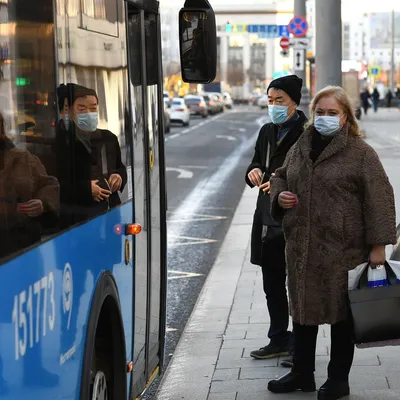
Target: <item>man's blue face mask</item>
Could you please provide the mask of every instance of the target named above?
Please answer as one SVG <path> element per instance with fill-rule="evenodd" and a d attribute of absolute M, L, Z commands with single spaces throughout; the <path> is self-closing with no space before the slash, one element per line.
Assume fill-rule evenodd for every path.
<path fill-rule="evenodd" d="M 88 113 L 78 114 L 77 117 L 77 124 L 79 128 L 83 131 L 88 132 L 93 132 L 97 129 L 98 123 L 98 112 L 90 112 Z"/>

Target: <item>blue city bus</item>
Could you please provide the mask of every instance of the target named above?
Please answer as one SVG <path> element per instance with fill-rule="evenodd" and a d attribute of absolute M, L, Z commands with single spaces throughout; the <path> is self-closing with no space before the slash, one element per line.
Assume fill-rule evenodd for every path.
<path fill-rule="evenodd" d="M 166 202 L 164 140 L 164 121 L 159 4 L 154 0 L 0 0 L 0 358 L 0 397 L 6 400 L 36 399 L 45 400 L 68 399 L 138 399 L 162 368 L 165 332 L 167 275 L 166 254 Z M 180 10 L 180 44 L 185 33 L 184 53 L 181 57 L 183 77 L 189 82 L 208 82 L 215 78 L 216 43 L 214 13 L 206 0 L 191 0 L 191 6 Z M 192 40 L 198 46 L 190 53 Z"/>

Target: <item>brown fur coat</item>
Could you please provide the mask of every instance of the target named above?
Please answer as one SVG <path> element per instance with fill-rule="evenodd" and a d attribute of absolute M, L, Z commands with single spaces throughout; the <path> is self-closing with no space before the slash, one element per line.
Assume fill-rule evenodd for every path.
<path fill-rule="evenodd" d="M 311 145 L 314 128 L 310 127 L 289 152 L 282 168 L 277 169 L 275 177 L 271 179 L 272 216 L 278 220 L 283 219 L 283 228 L 287 243 L 286 254 L 291 315 L 295 322 L 306 325 L 333 324 L 347 317 L 347 295 L 348 271 L 368 260 L 371 245 L 384 245 L 396 243 L 396 230 L 394 196 L 392 187 L 376 152 L 359 137 L 349 136 L 345 127 L 324 150 L 315 163 L 310 160 Z M 288 190 L 297 195 L 298 205 L 285 212 L 278 204 L 279 193 Z"/>

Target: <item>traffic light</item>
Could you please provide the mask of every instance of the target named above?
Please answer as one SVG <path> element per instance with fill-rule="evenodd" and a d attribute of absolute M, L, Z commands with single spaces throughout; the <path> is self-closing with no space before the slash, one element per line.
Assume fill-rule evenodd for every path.
<path fill-rule="evenodd" d="M 233 32 L 232 31 L 232 26 L 228 20 L 225 26 L 225 31 L 229 33 Z"/>

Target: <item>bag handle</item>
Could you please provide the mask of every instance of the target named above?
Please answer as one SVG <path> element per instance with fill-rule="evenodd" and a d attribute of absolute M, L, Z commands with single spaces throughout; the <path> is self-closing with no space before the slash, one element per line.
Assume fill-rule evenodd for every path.
<path fill-rule="evenodd" d="M 387 279 L 390 285 L 396 285 L 397 283 L 397 277 L 390 265 L 386 260 L 384 266 L 386 271 Z M 369 262 L 368 263 L 360 278 L 359 282 L 358 289 L 363 289 L 368 288 L 368 270 L 371 265 Z"/>

